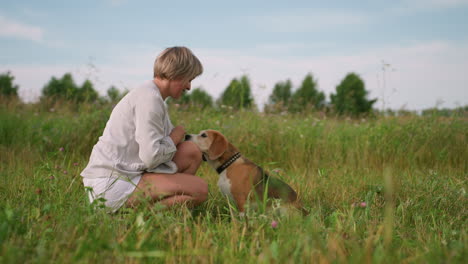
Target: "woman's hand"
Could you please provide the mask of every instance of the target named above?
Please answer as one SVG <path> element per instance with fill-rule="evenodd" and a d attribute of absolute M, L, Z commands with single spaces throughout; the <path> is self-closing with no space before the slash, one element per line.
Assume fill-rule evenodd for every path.
<path fill-rule="evenodd" d="M 185 130 L 183 126 L 176 126 L 171 132 L 169 136 L 170 136 L 175 145 L 177 145 L 181 142 L 182 142 L 185 136 L 186 131 Z"/>

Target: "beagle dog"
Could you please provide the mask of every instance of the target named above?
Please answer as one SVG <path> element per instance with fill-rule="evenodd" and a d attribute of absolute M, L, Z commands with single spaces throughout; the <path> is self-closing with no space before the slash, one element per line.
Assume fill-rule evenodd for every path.
<path fill-rule="evenodd" d="M 298 200 L 297 193 L 287 184 L 281 180 L 268 175 L 264 170 L 240 154 L 239 150 L 227 140 L 225 136 L 219 132 L 214 130 L 204 130 L 197 134 L 192 134 L 184 136 L 186 141 L 193 141 L 200 149 L 203 154 L 203 159 L 207 161 L 211 167 L 215 169 L 219 175 L 218 186 L 223 194 L 234 200 L 241 215 L 245 214 L 246 203 L 253 201 L 262 201 L 265 196 L 270 199 L 279 199 L 284 203 L 291 205 L 300 210 L 303 214 L 307 214 L 307 212 Z"/>

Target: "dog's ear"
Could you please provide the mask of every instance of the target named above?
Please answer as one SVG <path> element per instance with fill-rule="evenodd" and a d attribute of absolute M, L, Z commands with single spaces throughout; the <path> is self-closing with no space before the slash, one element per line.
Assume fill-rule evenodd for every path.
<path fill-rule="evenodd" d="M 213 140 L 207 153 L 210 160 L 215 160 L 219 158 L 227 149 L 228 145 L 228 141 L 227 140 L 222 134 L 218 133 L 213 133 Z"/>

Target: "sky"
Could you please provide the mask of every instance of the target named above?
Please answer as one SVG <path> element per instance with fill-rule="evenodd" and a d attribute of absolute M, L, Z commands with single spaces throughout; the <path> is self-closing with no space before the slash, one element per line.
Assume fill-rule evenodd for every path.
<path fill-rule="evenodd" d="M 38 1 L 2 0 L 0 7 L 0 73 L 10 72 L 15 78 L 14 83 L 18 85 L 20 97 L 27 102 L 36 100 L 45 84 L 53 77 L 60 78 L 66 73 L 71 73 L 79 86 L 87 79 L 91 80 L 100 94 L 104 95 L 110 86 L 128 90 L 153 77 L 153 64 L 157 55 L 168 46 L 188 46 L 204 65 L 204 73 L 192 82 L 192 88 L 200 87 L 217 100 L 232 79 L 246 75 L 250 78 L 252 93 L 259 109 L 267 102 L 275 84 L 290 79 L 295 91 L 307 74 L 311 73 L 318 84 L 318 89 L 329 96 L 348 73 L 355 72 L 364 80 L 369 99 L 378 99 L 374 107 L 378 109 L 420 110 L 432 107 L 451 108 L 468 105 L 468 0 L 446 0 L 300 1 L 253 0 L 221 1 L 210 0 L 186 1 L 93 0 L 67 1 Z"/>

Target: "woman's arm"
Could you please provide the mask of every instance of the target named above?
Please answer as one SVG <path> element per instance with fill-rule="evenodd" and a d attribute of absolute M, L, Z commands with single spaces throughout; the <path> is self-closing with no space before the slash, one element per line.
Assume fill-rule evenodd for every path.
<path fill-rule="evenodd" d="M 182 142 L 185 136 L 185 130 L 183 126 L 176 126 L 171 132 L 169 136 L 170 136 L 175 145 L 177 145 L 181 142 Z"/>
<path fill-rule="evenodd" d="M 169 136 L 165 136 L 164 125 L 164 115 L 167 114 L 165 110 L 164 101 L 162 99 L 153 97 L 142 97 L 140 101 L 135 106 L 135 139 L 139 146 L 139 156 L 140 158 L 148 169 L 152 169 L 163 163 L 171 160 L 177 150 L 175 145 L 182 140 L 180 135 L 182 132 L 178 129 L 172 132 Z"/>

